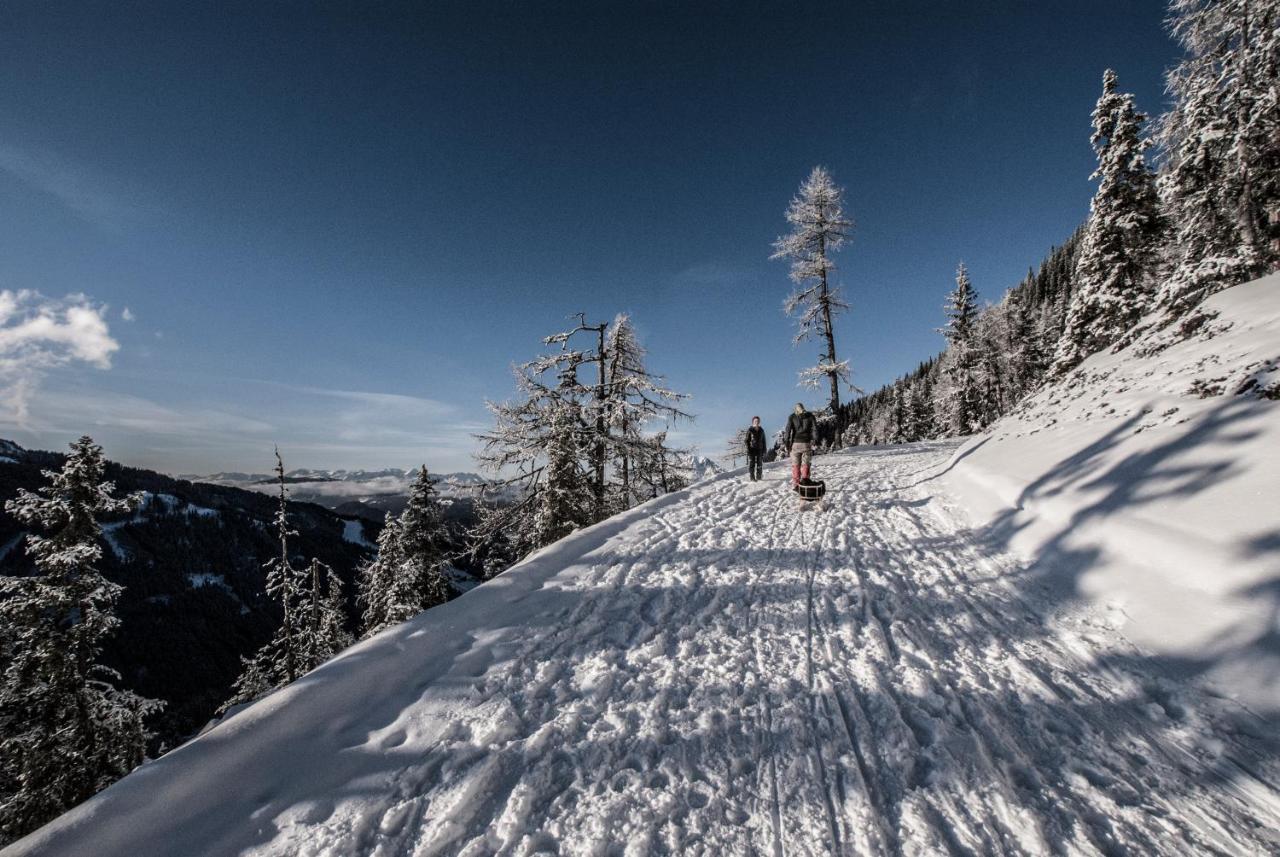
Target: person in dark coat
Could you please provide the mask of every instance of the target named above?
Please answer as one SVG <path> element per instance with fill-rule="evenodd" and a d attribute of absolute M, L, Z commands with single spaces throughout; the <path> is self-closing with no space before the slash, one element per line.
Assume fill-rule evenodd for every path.
<path fill-rule="evenodd" d="M 752 420 L 751 426 L 747 429 L 745 442 L 749 466 L 749 477 L 753 482 L 762 479 L 762 469 L 763 459 L 766 452 L 766 445 L 765 434 L 761 426 L 760 418 L 756 415 Z"/>
<path fill-rule="evenodd" d="M 785 437 L 786 446 L 793 465 L 792 482 L 793 486 L 798 485 L 800 481 L 810 479 L 812 448 L 817 436 L 817 424 L 814 415 L 807 411 L 802 403 L 797 403 L 793 414 L 789 417 Z"/>

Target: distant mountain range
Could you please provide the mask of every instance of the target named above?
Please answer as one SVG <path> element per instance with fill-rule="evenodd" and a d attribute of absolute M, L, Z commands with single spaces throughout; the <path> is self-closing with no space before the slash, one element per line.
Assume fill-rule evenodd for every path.
<path fill-rule="evenodd" d="M 690 457 L 688 464 L 691 483 L 715 476 L 725 472 L 725 468 L 709 457 L 696 455 Z"/>
<path fill-rule="evenodd" d="M 404 508 L 411 485 L 417 477 L 417 471 L 392 468 L 377 470 L 328 470 L 303 468 L 286 472 L 285 477 L 292 499 L 321 505 L 338 513 L 381 522 L 388 512 L 398 514 Z M 474 517 L 474 504 L 486 480 L 474 473 L 462 472 L 433 475 L 438 490 L 451 518 L 466 523 Z M 222 472 L 208 475 L 184 475 L 179 478 L 195 482 L 232 487 L 272 495 L 278 490 L 276 477 L 269 474 L 233 472 Z"/>
<path fill-rule="evenodd" d="M 284 477 L 292 498 L 321 505 L 343 515 L 357 516 L 369 520 L 382 521 L 388 511 L 397 515 L 404 507 L 410 487 L 417 476 L 417 471 L 392 468 L 377 470 L 332 470 L 303 468 L 287 471 Z M 474 472 L 452 472 L 433 476 L 437 490 L 455 518 L 460 521 L 470 520 L 474 515 L 475 502 L 487 480 Z M 221 472 L 208 475 L 184 475 L 178 478 L 196 482 L 233 487 L 272 495 L 277 489 L 277 478 L 271 474 L 232 472 Z M 691 483 L 723 473 L 725 469 L 707 456 L 692 456 L 687 463 Z M 517 489 L 509 487 L 501 490 L 498 497 L 512 499 Z"/>

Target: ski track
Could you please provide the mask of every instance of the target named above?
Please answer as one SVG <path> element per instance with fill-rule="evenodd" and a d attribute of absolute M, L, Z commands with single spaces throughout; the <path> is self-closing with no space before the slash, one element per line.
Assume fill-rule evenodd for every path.
<path fill-rule="evenodd" d="M 1021 561 L 986 549 L 928 476 L 943 467 L 955 444 L 940 442 L 822 457 L 816 464 L 831 491 L 821 506 L 801 508 L 786 488 L 784 468 L 770 466 L 762 483 L 722 480 L 694 488 L 687 502 L 662 507 L 549 583 L 562 588 L 553 621 L 491 633 L 399 719 L 352 748 L 404 756 L 394 774 L 274 818 L 276 833 L 251 853 L 328 855 L 757 854 L 773 857 L 838 854 L 1063 855 L 1280 854 L 1280 775 L 1265 730 L 1238 728 L 1247 712 L 1158 674 L 1134 673 L 1137 652 L 1099 616 L 1063 607 L 1027 581 Z"/>

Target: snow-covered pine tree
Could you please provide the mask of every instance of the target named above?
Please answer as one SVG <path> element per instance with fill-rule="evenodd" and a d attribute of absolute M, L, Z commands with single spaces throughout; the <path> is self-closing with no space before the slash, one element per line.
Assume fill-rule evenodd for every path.
<path fill-rule="evenodd" d="M 1152 289 L 1150 277 L 1162 228 L 1154 174 L 1147 165 L 1144 153 L 1152 144 L 1141 132 L 1146 116 L 1136 110 L 1132 94 L 1118 92 L 1116 73 L 1108 68 L 1103 77 L 1103 91 L 1093 111 L 1091 141 L 1099 163 L 1091 177 L 1098 182 L 1077 260 L 1074 281 L 1075 289 L 1066 313 L 1065 329 L 1052 365 L 1055 375 L 1062 376 L 1095 351 L 1120 341 L 1150 307 Z"/>
<path fill-rule="evenodd" d="M 288 492 L 282 458 L 277 447 L 275 451 L 279 499 L 273 522 L 281 552 L 266 563 L 266 592 L 280 602 L 282 609 L 282 622 L 272 638 L 250 658 L 242 658 L 242 673 L 233 686 L 233 695 L 218 709 L 221 713 L 236 705 L 253 701 L 268 692 L 293 681 L 308 670 L 305 654 L 306 573 L 292 565 L 288 539 L 299 534 L 291 529 L 288 518 Z"/>
<path fill-rule="evenodd" d="M 519 486 L 519 500 L 510 504 L 488 505 L 471 535 L 471 554 L 496 563 L 516 560 L 545 545 L 549 533 L 566 533 L 595 522 L 596 483 L 594 477 L 597 415 L 595 394 L 577 382 L 577 368 L 584 360 L 582 353 L 566 350 L 514 368 L 521 399 L 503 403 L 487 403 L 496 423 L 490 432 L 478 436 L 483 445 L 476 458 L 482 468 L 498 474 L 515 470 L 515 475 L 491 487 Z M 558 380 L 554 387 L 546 383 L 542 376 L 554 372 Z M 582 398 L 589 398 L 593 409 L 583 412 Z M 542 496 L 553 482 L 554 495 Z M 497 572 L 487 565 L 485 570 L 491 576 Z"/>
<path fill-rule="evenodd" d="M 907 380 L 903 378 L 895 382 L 892 387 L 893 393 L 891 402 L 890 431 L 889 442 L 897 444 L 909 442 L 913 439 L 911 435 L 909 414 L 907 407 Z"/>
<path fill-rule="evenodd" d="M 104 643 L 120 623 L 114 612 L 122 587 L 105 579 L 95 567 L 101 556 L 99 515 L 125 513 L 136 506 L 140 497 L 113 498 L 114 484 L 104 480 L 106 464 L 101 448 L 86 435 L 74 443 L 60 471 L 43 471 L 50 484 L 33 493 L 22 488 L 4 506 L 16 519 L 48 535 L 27 535 L 27 547 L 37 570 L 33 577 L 0 577 L 0 614 L 6 626 L 0 713 L 0 844 L 21 836 L 105 787 L 143 762 L 146 741 L 145 718 L 163 705 L 115 686 L 121 676 L 97 662 Z"/>
<path fill-rule="evenodd" d="M 913 440 L 926 440 L 934 437 L 933 414 L 933 409 L 931 405 L 932 386 L 927 376 L 914 386 L 909 402 L 910 422 L 912 429 Z"/>
<path fill-rule="evenodd" d="M 645 427 L 659 419 L 667 425 L 690 417 L 676 405 L 688 396 L 674 391 L 662 385 L 662 379 L 648 371 L 646 364 L 646 351 L 639 341 L 629 315 L 620 312 L 614 319 L 608 330 L 605 342 L 606 382 L 605 409 L 614 480 L 617 484 L 618 510 L 629 508 L 637 501 L 649 498 L 636 493 L 634 469 L 639 459 L 650 459 L 660 450 L 653 445 L 654 437 L 644 434 Z M 666 454 L 677 452 L 662 450 Z"/>
<path fill-rule="evenodd" d="M 790 277 L 797 287 L 783 305 L 787 315 L 798 316 L 798 331 L 793 341 L 797 343 L 816 336 L 826 346 L 817 365 L 801 371 L 799 380 L 803 386 L 817 388 L 825 377 L 830 387 L 829 409 L 834 416 L 840 413 L 839 383 L 851 384 L 849 362 L 838 360 L 834 334 L 834 316 L 849 308 L 831 279 L 836 267 L 830 255 L 841 247 L 854 227 L 842 210 L 843 190 L 836 185 L 826 168 L 817 166 L 803 183 L 788 207 L 786 218 L 793 228 L 792 232 L 775 240 L 772 259 L 788 259 L 791 263 Z"/>
<path fill-rule="evenodd" d="M 313 558 L 305 573 L 309 581 L 302 645 L 303 673 L 315 668 L 352 644 L 353 639 L 346 626 L 347 618 L 341 580 L 333 569 L 318 559 Z"/>
<path fill-rule="evenodd" d="M 544 344 L 559 346 L 559 350 L 514 368 L 521 398 L 511 402 L 488 405 L 496 423 L 491 431 L 478 437 L 484 445 L 477 458 L 482 468 L 497 473 L 516 472 L 501 485 L 519 484 L 523 496 L 513 504 L 486 504 L 471 535 L 471 553 L 504 564 L 545 545 L 549 533 L 568 533 L 643 499 L 657 485 L 675 485 L 674 460 L 680 452 L 665 445 L 665 432 L 648 436 L 643 429 L 658 419 L 668 424 L 687 417 L 676 404 L 686 396 L 667 389 L 645 366 L 645 355 L 628 316 L 621 314 L 611 324 L 589 325 L 581 313 L 575 328 L 545 338 Z M 589 341 L 585 349 L 575 347 L 583 336 Z M 552 486 L 554 495 L 538 496 Z"/>
<path fill-rule="evenodd" d="M 957 272 L 955 289 L 949 294 L 946 306 L 948 322 L 942 331 L 948 342 L 948 348 L 943 358 L 945 375 L 947 382 L 941 406 L 946 433 L 950 435 L 966 435 L 981 428 L 978 356 L 975 340 L 975 328 L 978 314 L 977 297 L 964 264 L 960 263 Z"/>
<path fill-rule="evenodd" d="M 399 519 L 398 533 L 400 562 L 395 565 L 388 580 L 387 612 L 384 621 L 389 624 L 396 624 L 448 600 L 450 592 L 445 573 L 445 558 L 448 542 L 448 535 L 437 492 L 424 464 L 410 491 L 408 502 Z"/>
<path fill-rule="evenodd" d="M 979 424 L 984 427 L 995 421 L 1004 411 L 1009 399 L 1007 354 L 1008 342 L 1005 305 L 988 306 L 976 318 L 974 342 L 977 355 L 977 371 L 979 382 Z"/>
<path fill-rule="evenodd" d="M 1047 368 L 1047 357 L 1044 350 L 1042 336 L 1033 310 L 1026 283 L 1007 292 L 1004 300 L 1007 323 L 1007 348 L 1011 404 L 1015 403 L 1038 386 Z"/>
<path fill-rule="evenodd" d="M 1171 321 L 1186 317 L 1204 298 L 1218 290 L 1277 268 L 1280 263 L 1280 99 L 1277 95 L 1277 79 L 1280 75 L 1280 0 L 1173 0 L 1170 5 L 1170 31 L 1186 52 L 1184 58 L 1167 74 L 1166 89 L 1172 98 L 1172 108 L 1161 118 L 1158 139 L 1163 161 L 1159 184 L 1163 206 L 1171 222 L 1168 246 L 1173 266 L 1156 300 Z"/>
<path fill-rule="evenodd" d="M 396 623 L 390 621 L 392 581 L 399 575 L 405 560 L 401 547 L 400 533 L 401 523 L 398 517 L 389 512 L 385 516 L 383 527 L 377 539 L 377 552 L 375 556 L 363 562 L 358 573 L 358 603 L 363 605 L 361 632 L 363 637 L 368 637 Z"/>
<path fill-rule="evenodd" d="M 579 462 L 575 431 L 578 420 L 576 408 L 566 400 L 559 400 L 552 409 L 549 442 L 546 449 L 545 477 L 538 492 L 532 522 L 532 548 L 536 549 L 551 544 L 569 534 L 589 521 L 588 514 L 584 508 L 581 487 L 583 480 Z"/>

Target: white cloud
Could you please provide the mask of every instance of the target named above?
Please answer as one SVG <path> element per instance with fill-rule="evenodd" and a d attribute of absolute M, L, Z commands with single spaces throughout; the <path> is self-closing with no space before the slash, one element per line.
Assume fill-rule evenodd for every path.
<path fill-rule="evenodd" d="M 120 346 L 111 335 L 105 318 L 106 306 L 96 306 L 84 295 L 70 295 L 62 299 L 52 299 L 31 290 L 13 291 L 3 289 L 0 293 L 0 415 L 21 424 L 28 419 L 30 400 L 44 375 L 51 369 L 75 363 L 85 363 L 100 369 L 109 369 L 111 356 Z"/>
<path fill-rule="evenodd" d="M 126 322 L 132 322 L 136 319 L 135 315 L 127 305 L 121 312 L 121 318 Z"/>

